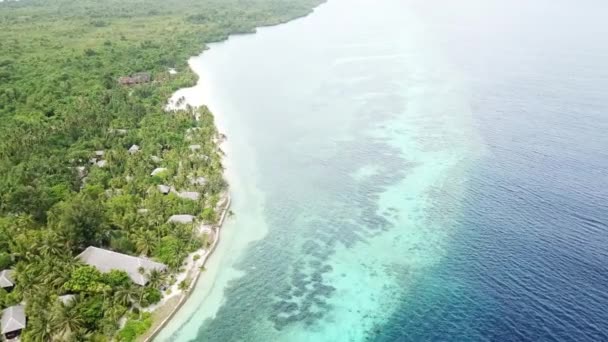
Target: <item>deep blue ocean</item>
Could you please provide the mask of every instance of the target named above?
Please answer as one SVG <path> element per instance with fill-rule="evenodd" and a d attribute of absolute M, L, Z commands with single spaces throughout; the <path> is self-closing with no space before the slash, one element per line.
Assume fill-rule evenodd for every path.
<path fill-rule="evenodd" d="M 420 5 L 419 9 L 438 29 L 448 50 L 467 76 L 471 89 L 472 112 L 489 152 L 470 169 L 462 214 L 457 221 L 457 233 L 446 257 L 418 283 L 408 302 L 380 329 L 372 341 L 608 341 L 608 64 L 608 8 L 606 2 L 586 1 L 484 2 L 471 2 L 444 4 L 438 9 L 438 1 Z M 454 282 L 458 285 L 447 291 L 443 285 Z"/>
<path fill-rule="evenodd" d="M 208 103 L 229 140 L 227 163 L 236 214 L 223 229 L 221 243 L 191 299 L 157 340 L 163 341 L 608 341 L 608 2 L 592 0 L 464 0 L 456 2 L 433 0 L 330 0 L 305 18 L 216 44 L 190 63 L 201 78 L 200 85 L 187 91 L 191 104 Z"/>

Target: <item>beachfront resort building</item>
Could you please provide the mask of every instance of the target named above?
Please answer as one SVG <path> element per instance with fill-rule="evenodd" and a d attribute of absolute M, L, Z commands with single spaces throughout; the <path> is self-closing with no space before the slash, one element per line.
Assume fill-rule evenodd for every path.
<path fill-rule="evenodd" d="M 16 341 L 21 334 L 22 330 L 26 328 L 26 322 L 25 309 L 23 305 L 16 305 L 6 309 L 2 311 L 2 315 L 0 319 L 0 327 L 1 333 L 5 340 L 10 341 Z"/>
<path fill-rule="evenodd" d="M 91 246 L 76 257 L 87 265 L 95 267 L 102 273 L 106 273 L 112 270 L 118 270 L 126 272 L 131 280 L 137 285 L 144 286 L 148 283 L 147 275 L 153 270 L 157 270 L 163 272 L 167 270 L 167 266 L 161 263 L 155 262 L 146 258 L 132 256 L 111 251 L 96 247 Z"/>

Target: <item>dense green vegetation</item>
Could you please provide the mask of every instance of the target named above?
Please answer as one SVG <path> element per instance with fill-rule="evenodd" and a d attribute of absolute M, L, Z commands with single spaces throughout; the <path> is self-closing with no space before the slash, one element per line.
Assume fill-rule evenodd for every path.
<path fill-rule="evenodd" d="M 89 244 L 133 255 L 143 255 L 164 263 L 174 270 L 178 269 L 186 255 L 204 243 L 195 233 L 192 225 L 168 224 L 167 219 L 174 214 L 191 214 L 211 223 L 217 219 L 216 204 L 227 186 L 222 177 L 221 153 L 216 144 L 217 135 L 211 113 L 204 108 L 165 113 L 164 107 L 170 94 L 179 88 L 192 85 L 196 78 L 186 67 L 188 57 L 198 53 L 207 42 L 222 40 L 234 32 L 249 32 L 256 26 L 278 23 L 307 13 L 322 0 L 152 0 L 140 1 L 96 0 L 22 0 L 0 3 L 0 190 L 0 269 L 13 269 L 16 286 L 10 293 L 0 289 L 0 309 L 22 302 L 26 303 L 28 326 L 21 338 L 25 341 L 79 341 L 132 340 L 150 325 L 150 317 L 138 310 L 160 300 L 160 288 L 172 278 L 161 274 L 149 274 L 150 283 L 145 287 L 138 287 L 122 272 L 100 273 L 94 268 L 77 263 L 74 259 Z M 163 195 L 157 190 L 159 184 L 167 184 L 178 190 L 196 191 L 202 195 L 198 200 L 182 199 L 175 194 Z M 117 78 L 144 71 L 151 75 L 151 82 L 135 85 L 120 85 Z M 74 300 L 64 303 L 56 298 L 65 294 L 75 294 Z M 128 315 L 128 321 L 124 329 L 118 333 L 120 319 Z M 132 155 L 127 149 L 136 144 L 142 148 Z M 166 170 L 152 177 L 151 172 L 159 166 Z M 91 158 L 104 160 L 105 165 L 90 163 Z M 203 176 L 206 182 L 199 184 L 191 181 Z M 169 67 L 179 70 L 174 76 L 168 72 Z M 95 156 L 97 150 L 105 152 L 101 158 Z M 201 145 L 193 152 L 190 145 Z"/>

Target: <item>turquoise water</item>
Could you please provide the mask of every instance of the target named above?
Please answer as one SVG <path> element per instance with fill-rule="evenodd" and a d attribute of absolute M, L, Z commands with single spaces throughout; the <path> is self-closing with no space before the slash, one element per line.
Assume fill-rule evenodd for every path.
<path fill-rule="evenodd" d="M 605 213 L 598 204 L 608 197 L 600 185 L 608 183 L 606 162 L 597 162 L 608 142 L 598 131 L 607 124 L 600 114 L 605 108 L 595 95 L 579 97 L 597 127 L 567 124 L 567 117 L 537 85 L 552 79 L 560 84 L 577 84 L 569 73 L 555 73 L 544 64 L 521 63 L 535 50 L 524 50 L 518 40 L 542 14 L 535 5 L 508 6 L 498 2 L 465 1 L 461 7 L 432 7 L 433 2 L 386 0 L 331 0 L 309 16 L 281 26 L 260 29 L 257 34 L 233 37 L 190 61 L 201 78 L 199 86 L 179 92 L 193 104 L 207 103 L 216 116 L 220 129 L 228 135 L 226 164 L 236 212 L 223 229 L 221 244 L 189 301 L 156 340 L 161 341 L 353 341 L 376 340 L 597 340 L 607 336 L 599 308 L 608 302 L 605 294 L 592 285 L 606 277 L 606 250 L 580 237 L 574 230 L 598 241 L 606 241 Z M 554 171 L 569 164 L 553 159 L 556 150 L 574 155 L 571 165 L 593 160 L 589 166 L 596 172 L 594 192 L 582 182 L 573 182 Z M 579 201 L 586 204 L 572 210 L 587 218 L 596 229 L 589 231 L 566 210 L 554 210 Z M 592 269 L 591 282 L 581 281 L 576 285 L 587 293 L 581 294 L 567 282 L 582 277 L 571 270 Z M 556 48 L 553 35 L 523 41 Z M 583 129 L 593 143 L 559 134 Z M 556 2 L 558 14 L 572 13 L 566 2 Z M 553 113 L 548 132 L 537 122 Z M 584 179 L 586 170 L 571 168 L 569 172 Z M 559 35 L 585 46 L 572 32 L 569 36 Z M 529 173 L 529 178 L 513 177 L 519 170 Z M 586 258 L 589 264 L 582 267 L 572 261 Z M 489 61 L 501 62 L 501 68 L 490 68 Z M 607 90 L 605 77 L 596 82 Z M 563 302 L 545 295 L 568 298 Z M 561 335 L 565 326 L 571 335 Z"/>

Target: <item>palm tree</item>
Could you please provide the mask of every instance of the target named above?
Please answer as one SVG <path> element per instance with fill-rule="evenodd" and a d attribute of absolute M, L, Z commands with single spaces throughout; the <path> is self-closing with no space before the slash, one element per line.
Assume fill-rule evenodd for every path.
<path fill-rule="evenodd" d="M 51 315 L 51 327 L 54 337 L 60 339 L 68 339 L 74 333 L 78 331 L 84 327 L 84 321 L 78 309 L 79 300 L 77 298 L 72 300 L 65 304 L 59 300 L 55 306 L 54 305 Z"/>
<path fill-rule="evenodd" d="M 148 292 L 147 292 L 145 287 L 139 287 L 137 290 L 137 296 L 138 294 L 137 303 L 137 307 L 139 310 L 139 318 L 141 319 L 142 310 L 141 310 L 143 306 L 142 305 L 145 299 L 147 299 L 148 295 Z"/>
<path fill-rule="evenodd" d="M 93 333 L 85 328 L 80 328 L 71 335 L 69 339 L 70 342 L 75 342 L 90 341 L 93 336 Z"/>
<path fill-rule="evenodd" d="M 50 264 L 50 268 L 44 277 L 44 284 L 48 285 L 52 288 L 57 289 L 59 288 L 70 279 L 71 273 L 74 267 L 75 262 L 71 258 L 66 260 L 58 259 L 54 259 Z"/>
<path fill-rule="evenodd" d="M 44 235 L 44 240 L 39 249 L 40 254 L 45 257 L 54 256 L 58 256 L 65 255 L 65 246 L 60 240 L 59 236 L 55 232 L 51 232 Z"/>
<path fill-rule="evenodd" d="M 46 315 L 40 315 L 28 322 L 27 332 L 25 333 L 28 341 L 39 342 L 43 342 L 50 341 L 52 337 L 52 332 L 50 326 L 50 318 Z"/>
<path fill-rule="evenodd" d="M 138 295 L 137 289 L 132 285 L 128 285 L 128 286 L 122 288 L 116 291 L 115 296 L 116 300 L 121 304 L 128 307 L 129 306 L 137 301 Z"/>
<path fill-rule="evenodd" d="M 181 291 L 185 291 L 184 292 L 188 290 L 190 285 L 190 279 L 186 278 L 181 282 L 179 283 L 178 287 Z"/>
<path fill-rule="evenodd" d="M 154 288 L 158 289 L 164 285 L 166 281 L 166 274 L 162 272 L 157 269 L 152 269 L 147 276 L 148 278 L 148 286 Z"/>
<path fill-rule="evenodd" d="M 155 249 L 156 245 L 156 238 L 152 232 L 145 230 L 141 229 L 136 232 L 134 237 L 135 241 L 135 245 L 137 252 L 146 256 L 150 255 L 153 250 Z"/>

